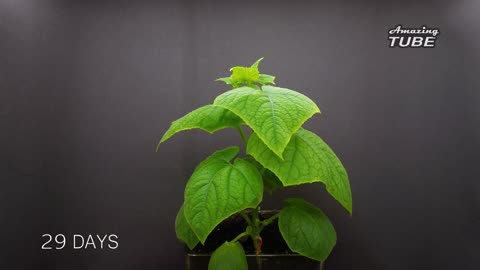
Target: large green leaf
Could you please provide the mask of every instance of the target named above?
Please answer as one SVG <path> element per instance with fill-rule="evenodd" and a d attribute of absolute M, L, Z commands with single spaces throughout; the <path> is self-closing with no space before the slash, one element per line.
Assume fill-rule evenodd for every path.
<path fill-rule="evenodd" d="M 284 159 L 282 160 L 271 151 L 259 138 L 256 133 L 252 134 L 249 139 L 247 147 L 247 153 L 251 155 L 265 167 L 273 172 L 280 180 L 284 186 L 289 186 L 315 182 L 322 182 L 326 185 L 326 190 L 343 206 L 351 213 L 352 211 L 352 202 L 350 186 L 347 173 L 344 168 L 341 162 L 327 144 L 323 140 L 313 133 L 304 129 L 300 129 L 292 136 L 290 141 L 286 147 L 283 155 Z"/>
<path fill-rule="evenodd" d="M 257 206 L 262 199 L 263 191 L 263 185 L 261 175 L 253 165 L 246 161 L 241 159 L 236 159 L 233 164 L 229 162 L 238 154 L 239 147 L 231 147 L 216 152 L 198 165 L 188 182 L 185 189 L 184 212 L 186 218 L 192 229 L 203 244 L 207 237 L 214 228 L 222 221 L 231 215 L 247 208 L 253 208 Z"/>
<path fill-rule="evenodd" d="M 206 105 L 195 110 L 191 112 L 179 119 L 173 122 L 169 128 L 165 133 L 160 141 L 160 143 L 164 142 L 175 134 L 181 131 L 197 128 L 201 129 L 210 133 L 213 133 L 218 130 L 225 128 L 232 127 L 236 127 L 242 124 L 242 120 L 237 116 L 233 113 L 224 108 L 218 106 L 212 105 Z"/>
<path fill-rule="evenodd" d="M 183 242 L 191 249 L 192 249 L 198 244 L 199 240 L 198 238 L 192 230 L 185 218 L 183 208 L 183 204 L 176 217 L 175 223 L 175 227 L 177 238 Z"/>
<path fill-rule="evenodd" d="M 285 208 L 281 210 L 278 221 L 280 231 L 287 244 L 291 250 L 309 258 L 320 261 L 324 261 L 328 256 L 336 243 L 336 233 L 333 226 L 321 210 L 302 199 L 287 199 Z"/>
<path fill-rule="evenodd" d="M 208 267 L 208 270 L 247 270 L 248 266 L 245 253 L 240 243 L 236 242 L 229 242 L 227 241 L 215 250 L 210 259 Z"/>
<path fill-rule="evenodd" d="M 262 91 L 247 87 L 241 87 L 226 92 L 216 98 L 214 104 L 225 108 L 233 112 L 241 118 L 275 154 L 281 157 L 283 152 L 291 137 L 301 126 L 304 122 L 314 114 L 320 112 L 315 103 L 307 97 L 299 93 L 292 90 L 267 85 L 262 87 Z"/>

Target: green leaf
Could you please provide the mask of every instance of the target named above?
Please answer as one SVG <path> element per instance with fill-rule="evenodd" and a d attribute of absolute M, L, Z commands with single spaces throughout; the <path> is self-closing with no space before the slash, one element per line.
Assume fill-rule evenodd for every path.
<path fill-rule="evenodd" d="M 263 191 L 263 186 L 261 176 L 255 167 L 247 161 L 237 158 L 233 164 L 229 162 L 238 154 L 239 147 L 231 147 L 216 152 L 199 164 L 190 178 L 186 186 L 185 192 L 184 211 L 185 216 L 192 229 L 203 244 L 207 237 L 216 226 L 226 218 L 244 209 L 256 207 L 262 199 Z"/>
<path fill-rule="evenodd" d="M 281 210 L 278 221 L 280 231 L 287 244 L 291 250 L 309 258 L 320 261 L 325 261 L 332 250 L 336 243 L 336 233 L 333 226 L 330 222 L 327 216 L 325 216 L 321 210 L 302 199 L 287 199 L 285 208 Z"/>
<path fill-rule="evenodd" d="M 242 120 L 237 116 L 233 113 L 221 107 L 213 105 L 206 105 L 195 110 L 191 112 L 179 119 L 173 122 L 169 128 L 165 133 L 160 141 L 160 143 L 164 142 L 175 134 L 181 131 L 197 128 L 201 129 L 207 132 L 212 133 L 221 129 L 231 127 L 236 127 L 242 124 Z"/>
<path fill-rule="evenodd" d="M 176 217 L 175 223 L 175 227 L 177 238 L 183 242 L 191 249 L 193 249 L 199 242 L 199 240 L 193 231 L 185 218 L 183 208 L 183 204 Z"/>
<path fill-rule="evenodd" d="M 283 187 L 282 183 L 274 173 L 269 170 L 265 168 L 257 161 L 251 156 L 249 156 L 244 158 L 244 160 L 248 161 L 250 163 L 255 166 L 262 176 L 263 181 L 264 185 L 264 190 L 269 191 L 267 192 L 271 193 L 276 190 Z"/>
<path fill-rule="evenodd" d="M 259 80 L 259 72 L 257 68 L 242 67 L 238 66 L 231 68 L 232 75 L 231 73 L 232 86 L 236 87 L 246 85 L 250 86 Z"/>
<path fill-rule="evenodd" d="M 271 193 L 274 191 L 283 187 L 283 184 L 279 179 L 274 173 L 267 169 L 266 168 L 262 176 L 264 184 L 264 188 L 269 192 Z"/>
<path fill-rule="evenodd" d="M 282 154 L 292 135 L 302 126 L 302 124 L 314 114 L 320 112 L 315 103 L 307 97 L 293 90 L 271 86 L 262 86 L 263 91 L 259 91 L 248 87 L 237 88 L 226 92 L 216 98 L 214 104 L 225 108 L 231 111 L 240 117 L 277 156 L 282 157 Z"/>
<path fill-rule="evenodd" d="M 208 270 L 247 270 L 248 266 L 246 256 L 243 248 L 240 243 L 236 242 L 231 243 L 227 241 L 214 251 L 209 261 Z"/>
<path fill-rule="evenodd" d="M 266 84 L 274 84 L 275 77 L 270 75 L 263 74 L 259 74 L 258 68 L 259 64 L 264 58 L 262 57 L 249 67 L 245 67 L 239 66 L 233 67 L 230 69 L 231 73 L 232 73 L 230 77 L 226 77 L 217 79 L 216 81 L 222 81 L 229 85 L 231 85 L 235 88 L 243 86 L 247 86 L 256 89 L 260 90 L 260 88 L 255 84 L 259 83 L 263 85 Z"/>
<path fill-rule="evenodd" d="M 280 180 L 284 186 L 300 185 L 305 183 L 320 182 L 324 183 L 328 192 L 344 207 L 351 213 L 352 211 L 352 204 L 351 191 L 347 173 L 339 159 L 330 148 L 323 140 L 313 133 L 304 129 L 300 129 L 293 135 L 284 152 L 284 159 L 282 160 L 277 156 L 260 140 L 258 135 L 254 133 L 250 136 L 247 147 L 247 152 L 266 168 L 272 171 Z"/>
<path fill-rule="evenodd" d="M 232 79 L 229 77 L 225 77 L 223 78 L 219 78 L 214 81 L 222 81 L 229 85 L 232 85 L 234 83 Z"/>
<path fill-rule="evenodd" d="M 271 84 L 275 85 L 275 78 L 277 77 L 270 75 L 264 74 L 260 74 L 259 77 L 259 83 L 263 85 L 267 84 Z"/>
<path fill-rule="evenodd" d="M 263 57 L 261 57 L 261 58 L 257 60 L 254 64 L 251 65 L 251 68 L 258 70 L 259 63 L 265 58 Z"/>

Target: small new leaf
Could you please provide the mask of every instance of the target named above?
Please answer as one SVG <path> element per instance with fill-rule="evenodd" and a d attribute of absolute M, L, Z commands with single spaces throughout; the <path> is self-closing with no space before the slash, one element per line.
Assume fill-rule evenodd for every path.
<path fill-rule="evenodd" d="M 177 238 L 183 242 L 187 245 L 189 249 L 193 249 L 199 242 L 199 240 L 193 231 L 185 218 L 183 208 L 183 204 L 176 217 L 175 222 L 175 227 Z"/>
<path fill-rule="evenodd" d="M 259 70 L 258 69 L 258 67 L 260 63 L 264 58 L 265 57 L 261 57 L 261 58 L 257 60 L 254 64 L 251 65 L 251 68 Z"/>
<path fill-rule="evenodd" d="M 215 250 L 210 259 L 208 267 L 208 270 L 247 270 L 248 266 L 245 253 L 240 243 L 236 242 L 229 242 L 227 241 Z"/>
<path fill-rule="evenodd" d="M 222 78 L 216 79 L 216 81 L 222 81 L 229 85 L 230 85 L 234 88 L 245 86 L 260 90 L 260 88 L 256 85 L 259 84 L 263 85 L 270 84 L 274 84 L 275 77 L 270 75 L 264 74 L 260 74 L 258 69 L 259 63 L 264 59 L 262 57 L 249 67 L 238 66 L 230 68 L 231 76 Z"/>
<path fill-rule="evenodd" d="M 291 250 L 309 258 L 320 261 L 325 261 L 332 250 L 336 243 L 336 233 L 333 226 L 330 222 L 327 216 L 325 216 L 321 210 L 302 199 L 287 199 L 285 208 L 281 210 L 278 222 L 279 229 L 288 246 Z"/>
<path fill-rule="evenodd" d="M 253 165 L 246 161 L 241 159 L 236 159 L 233 165 L 230 161 L 238 154 L 239 147 L 231 147 L 216 152 L 199 164 L 190 178 L 186 186 L 184 202 L 184 211 L 185 217 L 194 232 L 200 241 L 204 243 L 207 237 L 216 226 L 226 218 L 238 212 L 247 208 L 254 208 L 261 202 L 263 193 L 263 185 L 261 175 Z"/>
<path fill-rule="evenodd" d="M 315 182 L 324 182 L 327 191 L 349 212 L 352 213 L 352 202 L 351 191 L 347 173 L 340 161 L 331 149 L 322 139 L 313 133 L 304 129 L 299 129 L 291 138 L 283 154 L 283 160 L 270 150 L 260 139 L 257 133 L 253 133 L 250 137 L 247 146 L 247 153 L 254 157 L 258 162 L 271 171 L 280 179 L 284 186 L 289 186 Z"/>
<path fill-rule="evenodd" d="M 270 84 L 276 85 L 275 84 L 275 78 L 277 77 L 270 75 L 264 74 L 260 74 L 259 77 L 259 83 L 263 85 Z"/>
<path fill-rule="evenodd" d="M 229 85 L 232 85 L 233 83 L 233 79 L 232 81 L 231 77 L 225 77 L 223 78 L 219 78 L 214 81 L 222 81 Z"/>
<path fill-rule="evenodd" d="M 230 77 L 233 83 L 231 84 L 235 87 L 238 87 L 243 85 L 248 86 L 250 86 L 259 81 L 259 73 L 258 68 L 240 67 L 234 67 L 230 69 L 232 73 Z"/>

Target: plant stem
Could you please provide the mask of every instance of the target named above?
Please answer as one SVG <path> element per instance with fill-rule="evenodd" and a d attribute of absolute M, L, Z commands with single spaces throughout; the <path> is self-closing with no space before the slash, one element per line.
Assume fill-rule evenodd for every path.
<path fill-rule="evenodd" d="M 248 232 L 244 232 L 240 234 L 236 237 L 236 238 L 231 241 L 231 242 L 235 242 L 239 240 L 243 237 L 249 235 L 249 234 Z"/>
<path fill-rule="evenodd" d="M 249 226 L 252 226 L 252 222 L 250 218 L 248 216 L 244 211 L 241 211 L 240 214 L 246 221 Z"/>
<path fill-rule="evenodd" d="M 257 256 L 260 252 L 259 248 L 261 248 L 261 246 L 259 246 L 260 233 L 262 229 L 261 223 L 259 217 L 259 206 L 257 206 L 257 207 L 253 209 L 252 216 L 252 220 L 253 224 L 252 229 L 251 238 L 254 245 L 254 249 L 255 249 Z"/>
<path fill-rule="evenodd" d="M 253 217 L 253 221 L 258 223 L 260 222 L 259 213 L 259 206 L 257 206 L 257 207 L 253 209 L 252 214 Z"/>
<path fill-rule="evenodd" d="M 271 217 L 267 219 L 262 221 L 261 224 L 262 222 L 262 229 L 267 226 L 273 222 L 279 217 L 280 213 L 277 213 Z"/>
<path fill-rule="evenodd" d="M 244 142 L 245 146 L 247 146 L 247 140 L 243 130 L 241 127 L 242 126 L 237 126 L 237 129 L 241 137 L 243 142 Z"/>

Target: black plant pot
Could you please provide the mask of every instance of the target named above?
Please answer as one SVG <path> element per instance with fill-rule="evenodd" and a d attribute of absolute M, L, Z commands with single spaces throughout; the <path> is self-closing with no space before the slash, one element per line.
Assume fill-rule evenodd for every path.
<path fill-rule="evenodd" d="M 282 269 L 289 270 L 293 269 L 298 270 L 320 270 L 324 269 L 323 265 L 319 262 L 294 253 L 290 250 L 279 232 L 277 222 L 273 222 L 262 231 L 261 236 L 263 240 L 262 250 L 262 254 L 256 256 L 253 248 L 253 242 L 249 239 L 242 243 L 246 253 L 249 270 L 277 270 Z M 204 247 L 200 244 L 193 250 L 187 251 L 186 260 L 187 270 L 206 270 L 212 253 L 218 247 L 226 241 L 231 241 L 239 234 L 244 231 L 247 225 L 241 216 L 235 215 L 218 225 L 207 239 Z M 261 219 L 265 219 L 277 213 L 279 211 L 260 211 L 260 215 Z"/>
<path fill-rule="evenodd" d="M 298 270 L 321 270 L 323 269 L 320 262 L 312 260 L 297 254 L 262 254 L 258 256 L 251 254 L 247 254 L 247 259 L 249 270 Z M 204 270 L 208 269 L 209 260 L 211 256 L 207 254 L 202 254 L 188 253 L 186 257 L 187 270 Z"/>

